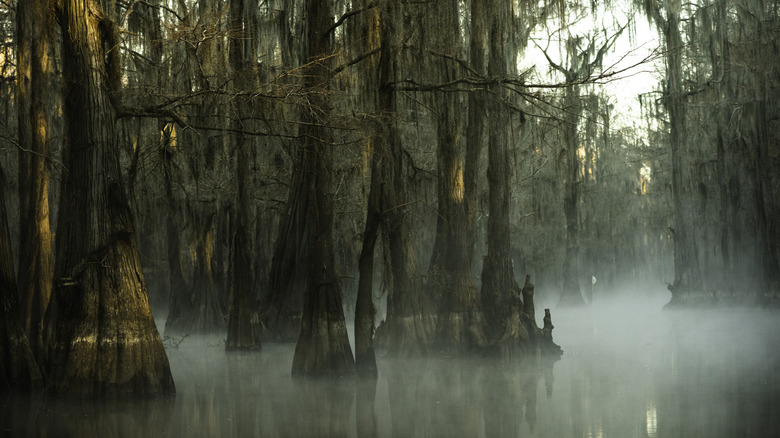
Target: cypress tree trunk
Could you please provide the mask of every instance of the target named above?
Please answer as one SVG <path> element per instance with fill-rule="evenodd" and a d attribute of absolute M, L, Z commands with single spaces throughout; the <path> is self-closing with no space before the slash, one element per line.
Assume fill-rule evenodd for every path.
<path fill-rule="evenodd" d="M 260 310 L 261 318 L 265 330 L 263 335 L 265 339 L 284 342 L 295 342 L 299 335 L 303 297 L 307 282 L 306 263 L 308 255 L 307 239 L 308 227 L 306 219 L 310 196 L 305 187 L 305 150 L 299 145 L 293 145 L 293 157 L 292 173 L 285 210 L 280 220 L 272 258 L 268 285 L 261 298 Z M 284 0 L 281 5 L 279 20 L 280 46 L 282 65 L 289 66 L 307 61 L 300 51 L 296 51 L 290 17 L 296 14 L 293 0 Z"/>
<path fill-rule="evenodd" d="M 10 237 L 6 213 L 5 196 L 6 185 L 3 171 L 0 168 L 0 394 L 15 390 L 35 390 L 42 389 L 43 382 L 38 365 L 35 360 L 27 337 L 19 323 L 19 311 Z"/>
<path fill-rule="evenodd" d="M 304 127 L 304 190 L 308 192 L 309 205 L 306 210 L 308 256 L 306 269 L 307 283 L 304 296 L 300 330 L 293 359 L 292 375 L 304 377 L 325 375 L 341 376 L 353 373 L 354 361 L 348 339 L 342 304 L 341 292 L 336 273 L 333 239 L 333 206 L 330 192 L 333 169 L 332 146 L 332 137 L 327 125 L 330 109 L 326 94 L 329 88 L 330 41 L 331 35 L 326 33 L 332 21 L 330 3 L 319 0 L 308 0 L 306 7 L 308 26 L 306 36 L 307 48 L 305 52 L 310 61 L 309 71 L 306 80 L 307 89 L 315 91 L 309 98 L 310 106 L 306 111 L 307 123 Z"/>
<path fill-rule="evenodd" d="M 190 240 L 194 250 L 194 262 L 190 293 L 191 317 L 183 321 L 183 325 L 180 329 L 182 333 L 210 333 L 223 331 L 226 326 L 226 321 L 224 309 L 219 301 L 217 285 L 214 272 L 215 262 L 214 258 L 217 251 L 217 216 L 215 211 L 202 211 L 201 209 L 207 209 L 218 208 L 213 206 L 206 207 L 197 204 L 191 207 Z M 166 323 L 166 332 L 169 327 Z"/>
<path fill-rule="evenodd" d="M 170 271 L 170 279 L 169 311 L 165 326 L 165 335 L 179 335 L 193 333 L 209 333 L 223 331 L 226 326 L 226 316 L 223 305 L 219 298 L 219 293 L 215 270 L 218 266 L 214 258 L 219 256 L 218 227 L 218 220 L 216 212 L 219 208 L 215 201 L 190 200 L 186 201 L 187 226 L 184 235 L 188 242 L 193 264 L 191 281 L 187 285 L 182 268 L 180 225 L 174 221 L 174 214 L 170 215 L 166 223 L 168 246 L 167 258 Z M 177 200 L 173 200 L 169 208 L 175 209 Z M 175 160 L 172 153 L 167 160 Z M 172 170 L 168 170 L 169 177 L 171 177 Z"/>
<path fill-rule="evenodd" d="M 482 319 L 478 296 L 471 270 L 471 266 L 466 235 L 467 222 L 464 201 L 463 174 L 463 163 L 459 152 L 460 144 L 454 105 L 451 97 L 445 97 L 449 102 L 439 108 L 439 119 L 437 125 L 438 136 L 439 184 L 439 202 L 437 228 L 429 282 L 438 291 L 437 296 L 441 296 L 441 303 L 434 341 L 435 347 L 446 350 L 468 351 L 484 345 L 485 341 L 481 326 Z"/>
<path fill-rule="evenodd" d="M 254 255 L 251 250 L 251 234 L 249 171 L 248 167 L 254 153 L 251 140 L 247 142 L 242 132 L 235 133 L 236 177 L 236 224 L 233 238 L 231 263 L 229 271 L 231 278 L 230 302 L 226 350 L 259 350 L 261 346 L 256 303 L 256 287 L 254 279 Z M 252 29 L 245 25 L 246 4 L 244 0 L 230 0 L 230 28 L 229 55 L 236 91 L 252 89 L 253 64 L 256 56 L 251 35 Z M 242 105 L 250 104 L 234 97 L 232 126 L 240 131 L 243 123 L 240 117 L 243 113 Z"/>
<path fill-rule="evenodd" d="M 261 346 L 259 321 L 257 311 L 257 286 L 254 280 L 254 255 L 251 250 L 251 234 L 249 197 L 247 193 L 249 160 L 244 141 L 238 141 L 237 146 L 237 171 L 236 175 L 238 192 L 236 227 L 233 237 L 231 264 L 229 269 L 231 278 L 226 347 L 229 350 L 259 350 Z"/>
<path fill-rule="evenodd" d="M 578 155 L 578 122 L 581 111 L 580 99 L 578 86 L 572 85 L 565 90 L 565 107 L 566 114 L 564 118 L 563 134 L 565 151 L 564 186 L 564 212 L 566 220 L 566 249 L 563 270 L 563 282 L 559 305 L 568 306 L 581 306 L 585 304 L 579 285 L 580 265 L 579 235 L 580 161 Z M 567 73 L 567 82 L 577 79 L 576 73 L 570 69 Z"/>
<path fill-rule="evenodd" d="M 284 342 L 294 342 L 299 334 L 303 294 L 306 287 L 307 276 L 305 271 L 308 248 L 306 244 L 308 231 L 306 219 L 310 193 L 304 187 L 305 182 L 304 151 L 299 147 L 296 154 L 286 211 L 279 224 L 279 231 L 273 254 L 268 288 L 262 297 L 260 306 L 263 324 L 265 328 L 264 338 Z"/>
<path fill-rule="evenodd" d="M 717 126 L 718 181 L 721 194 L 720 223 L 721 251 L 726 275 L 722 284 L 714 285 L 726 290 L 719 291 L 719 298 L 724 298 L 729 302 L 756 303 L 758 297 L 769 293 L 772 283 L 779 288 L 777 263 L 772 254 L 772 243 L 777 241 L 767 232 L 775 197 L 765 195 L 765 191 L 772 193 L 770 170 L 772 159 L 769 153 L 768 118 L 777 117 L 775 107 L 766 104 L 776 95 L 776 88 L 769 81 L 776 78 L 765 73 L 773 70 L 778 48 L 773 44 L 767 44 L 767 40 L 773 40 L 770 14 L 765 11 L 766 5 L 754 2 L 736 9 L 736 14 L 731 13 L 729 3 L 721 0 L 714 9 L 714 33 L 710 53 L 712 68 L 722 79 L 712 84 L 719 100 L 718 105 L 706 106 L 714 115 L 714 122 Z"/>
<path fill-rule="evenodd" d="M 166 355 L 150 309 L 135 237 L 132 217 L 123 185 L 115 136 L 115 111 L 108 94 L 111 87 L 118 84 L 118 52 L 106 53 L 106 47 L 115 47 L 117 42 L 114 27 L 95 0 L 66 0 L 62 6 L 64 72 L 67 91 L 65 112 L 67 137 L 65 164 L 68 170 L 62 188 L 62 207 L 58 225 L 54 290 L 47 317 L 46 332 L 48 388 L 50 392 L 86 396 L 121 395 L 151 395 L 173 393 L 174 385 Z"/>
<path fill-rule="evenodd" d="M 680 23 L 679 13 L 667 8 L 667 17 L 662 27 L 666 44 L 667 88 L 664 98 L 664 104 L 669 112 L 670 126 L 670 139 L 672 155 L 672 189 L 674 212 L 674 227 L 673 231 L 675 275 L 674 283 L 669 288 L 672 293 L 670 305 L 683 304 L 692 297 L 700 297 L 704 292 L 702 277 L 699 264 L 699 250 L 695 232 L 696 227 L 701 225 L 696 222 L 695 210 L 696 206 L 693 192 L 694 164 L 691 150 L 694 146 L 686 138 L 686 119 L 682 81 L 682 58 L 681 49 L 683 45 L 679 27 Z"/>
<path fill-rule="evenodd" d="M 307 282 L 306 265 L 308 254 L 307 237 L 308 233 L 307 216 L 307 209 L 309 205 L 309 194 L 305 187 L 305 150 L 298 143 L 291 146 L 292 171 L 285 209 L 279 221 L 278 230 L 271 260 L 268 285 L 261 297 L 260 310 L 261 320 L 264 327 L 263 338 L 271 340 L 285 342 L 295 342 L 298 337 L 301 324 L 301 312 L 303 305 L 303 297 Z M 292 19 L 296 14 L 296 2 L 292 0 L 280 0 L 276 5 L 279 11 L 278 22 L 279 42 L 282 66 L 299 65 L 307 61 L 300 48 L 302 44 L 294 35 L 294 23 Z M 295 110 L 298 117 L 301 111 Z"/>
<path fill-rule="evenodd" d="M 174 140 L 169 139 L 161 148 L 165 188 L 165 194 L 167 202 L 166 227 L 166 239 L 168 274 L 169 290 L 169 298 L 168 313 L 165 325 L 165 331 L 171 330 L 175 332 L 188 320 L 192 317 L 189 289 L 184 275 L 182 255 L 180 228 L 181 216 L 179 202 L 174 195 L 173 188 L 174 173 L 178 167 L 176 166 L 177 148 Z"/>
<path fill-rule="evenodd" d="M 392 282 L 392 288 L 387 300 L 387 315 L 380 334 L 379 329 L 377 335 L 390 354 L 401 356 L 419 356 L 429 349 L 435 326 L 435 318 L 423 292 L 422 282 L 415 260 L 415 255 L 411 243 L 409 217 L 401 206 L 407 202 L 405 196 L 397 196 L 389 217 L 386 222 L 387 234 L 384 240 L 389 247 Z M 403 193 L 397 186 L 406 184 L 402 180 L 404 174 L 396 170 L 394 176 L 396 183 L 396 194 Z M 399 159 L 403 156 L 399 151 L 390 155 Z"/>
<path fill-rule="evenodd" d="M 396 80 L 398 67 L 397 53 L 398 47 L 397 39 L 402 30 L 399 6 L 393 2 L 385 2 L 379 11 L 380 54 L 378 100 L 378 112 L 383 118 L 373 157 L 377 170 L 372 170 L 371 197 L 375 192 L 381 192 L 377 201 L 381 205 L 372 207 L 369 197 L 369 212 L 379 216 L 384 233 L 383 244 L 389 249 L 389 272 L 391 287 L 387 297 L 387 312 L 385 322 L 377 329 L 376 342 L 395 355 L 418 355 L 427 349 L 433 329 L 433 316 L 426 313 L 423 303 L 420 278 L 410 240 L 406 193 L 406 175 L 404 171 L 404 152 L 399 132 L 396 104 L 396 95 L 390 83 Z M 375 171 L 379 182 L 375 185 Z"/>
<path fill-rule="evenodd" d="M 373 271 L 375 244 L 377 239 L 381 217 L 380 202 L 382 182 L 385 178 L 383 174 L 382 161 L 387 151 L 378 147 L 384 142 L 380 139 L 374 149 L 372 156 L 371 182 L 367 208 L 367 213 L 362 245 L 359 261 L 359 280 L 355 311 L 354 333 L 355 337 L 355 360 L 357 369 L 360 374 L 366 376 L 377 376 L 376 359 L 373 346 L 375 308 L 373 304 Z"/>
<path fill-rule="evenodd" d="M 469 253 L 473 253 L 476 241 L 476 206 L 480 165 L 480 156 L 483 150 L 487 112 L 487 102 L 483 92 L 473 92 L 468 94 L 468 104 L 466 140 L 466 159 L 464 167 L 464 189 L 466 194 L 466 211 L 468 223 Z M 469 56 L 471 70 L 487 77 L 486 63 L 490 52 L 487 24 L 493 3 L 482 1 L 471 1 L 471 8 Z"/>
<path fill-rule="evenodd" d="M 48 143 L 51 138 L 49 125 L 46 114 L 48 81 L 51 71 L 51 40 L 54 27 L 53 10 L 48 0 L 29 0 L 18 3 L 17 29 L 18 85 L 18 109 L 19 141 L 24 149 L 19 152 L 20 241 L 19 252 L 19 286 L 24 329 L 38 358 L 43 354 L 43 334 L 44 317 L 51 293 L 54 263 L 52 249 L 52 237 L 49 220 L 49 196 Z"/>
<path fill-rule="evenodd" d="M 225 163 L 229 161 L 222 134 L 216 135 L 211 129 L 193 133 L 191 129 L 181 129 L 178 139 L 181 144 L 190 146 L 185 154 L 193 180 L 194 190 L 187 194 L 185 214 L 187 219 L 186 244 L 191 251 L 193 264 L 190 289 L 170 292 L 183 294 L 178 297 L 171 297 L 170 303 L 184 306 L 179 309 L 170 309 L 169 316 L 177 316 L 181 318 L 166 321 L 166 333 L 184 334 L 195 332 L 205 333 L 224 330 L 226 325 L 224 283 L 221 276 L 226 255 L 225 242 L 230 239 L 224 231 L 229 214 L 223 214 L 226 210 L 221 203 L 224 196 L 218 185 L 210 182 L 226 177 L 224 173 Z M 197 126 L 214 126 L 220 128 L 227 127 L 226 112 L 211 92 L 216 90 L 220 72 L 225 70 L 219 38 L 207 37 L 198 44 L 184 44 L 191 82 L 184 88 L 183 93 L 203 92 L 204 96 L 198 100 L 191 117 Z M 182 14 L 192 28 L 197 28 L 205 35 L 212 35 L 219 30 L 219 7 L 213 0 L 204 0 L 197 3 L 197 12 L 183 8 Z"/>
<path fill-rule="evenodd" d="M 521 306 L 518 286 L 514 276 L 510 245 L 509 202 L 510 198 L 509 139 L 507 129 L 510 121 L 502 100 L 506 94 L 500 85 L 491 85 L 492 98 L 488 106 L 488 175 L 489 195 L 489 212 L 487 234 L 487 254 L 483 261 L 481 301 L 486 323 L 485 327 L 488 340 L 499 344 L 499 348 L 508 354 L 519 346 L 521 341 L 528 341 L 528 332 L 520 323 Z M 492 77 L 505 77 L 508 73 L 506 57 L 507 20 L 510 14 L 498 3 L 488 5 L 490 12 L 490 51 L 488 67 L 488 74 Z"/>
<path fill-rule="evenodd" d="M 377 377 L 376 359 L 374 350 L 375 310 L 373 299 L 374 259 L 376 243 L 382 221 L 384 220 L 382 203 L 388 182 L 387 167 L 389 158 L 387 150 L 387 138 L 383 129 L 384 123 L 379 126 L 368 144 L 371 155 L 371 177 L 366 210 L 366 218 L 358 263 L 359 277 L 355 308 L 354 330 L 355 342 L 355 360 L 357 371 L 362 376 Z M 354 26 L 352 34 L 364 43 L 359 45 L 363 51 L 371 50 L 370 42 L 365 41 L 365 34 L 370 34 L 376 31 L 375 24 L 386 25 L 383 21 L 389 18 L 385 14 L 378 15 L 376 11 L 371 11 L 363 22 L 365 26 Z M 375 92 L 372 86 L 377 84 L 371 80 L 377 75 L 368 73 L 364 87 L 359 91 L 372 97 L 381 95 L 382 91 Z M 382 55 L 379 66 L 379 77 L 385 77 L 388 59 Z M 380 53 L 384 54 L 383 49 L 388 42 L 380 38 Z M 378 108 L 383 105 L 378 103 Z"/>
<path fill-rule="evenodd" d="M 404 158 L 407 154 L 402 143 L 398 118 L 393 117 L 387 127 L 388 154 L 392 184 L 388 186 L 387 200 L 383 209 L 387 216 L 384 243 L 388 246 L 392 287 L 387 299 L 387 311 L 383 341 L 391 354 L 406 356 L 417 356 L 428 350 L 435 326 L 434 310 L 424 294 L 423 285 L 412 242 L 410 213 L 407 182 L 409 178 Z M 380 84 L 385 84 L 380 90 L 380 111 L 384 114 L 397 114 L 397 94 L 387 84 L 399 76 L 398 60 L 393 57 L 400 43 L 396 40 L 401 34 L 403 21 L 399 8 L 388 2 L 384 13 L 387 18 L 381 30 L 382 40 L 388 42 L 388 46 L 383 46 L 382 59 L 387 59 L 387 66 L 381 72 Z"/>
<path fill-rule="evenodd" d="M 442 350 L 468 351 L 485 345 L 478 295 L 471 271 L 471 239 L 466 235 L 469 229 L 466 208 L 466 197 L 475 195 L 464 190 L 464 165 L 461 153 L 461 136 L 459 130 L 460 119 L 457 93 L 439 93 L 434 98 L 436 118 L 438 175 L 438 197 L 439 202 L 436 234 L 430 268 L 429 284 L 436 290 L 437 297 L 441 297 L 439 315 L 434 337 L 434 345 Z M 428 10 L 431 18 L 442 24 L 431 43 L 434 49 L 444 53 L 450 52 L 458 43 L 458 3 L 453 1 L 438 2 Z M 438 68 L 442 75 L 442 80 L 452 80 L 456 75 L 455 69 L 444 60 Z"/>
<path fill-rule="evenodd" d="M 190 290 L 185 273 L 185 260 L 182 254 L 187 250 L 186 245 L 187 221 L 189 220 L 186 209 L 189 195 L 185 192 L 183 197 L 177 196 L 186 183 L 186 170 L 194 168 L 190 160 L 197 150 L 188 150 L 186 155 L 181 153 L 184 145 L 195 145 L 197 134 L 183 126 L 172 123 L 160 125 L 161 135 L 161 146 L 167 214 L 166 219 L 166 257 L 168 268 L 168 311 L 164 329 L 166 334 L 178 334 L 182 332 L 186 321 L 191 319 L 193 313 L 191 303 Z M 196 77 L 193 66 L 195 55 L 191 45 L 185 43 L 183 48 L 179 47 L 180 53 L 173 57 L 173 64 L 184 64 L 187 70 L 175 83 L 177 93 L 185 94 L 193 91 Z M 186 8 L 186 4 L 180 3 L 180 16 L 189 18 L 195 15 Z M 188 20 L 187 25 L 192 25 Z"/>

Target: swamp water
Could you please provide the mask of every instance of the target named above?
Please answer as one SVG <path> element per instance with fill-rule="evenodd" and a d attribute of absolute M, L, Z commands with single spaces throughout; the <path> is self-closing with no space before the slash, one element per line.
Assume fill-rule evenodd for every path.
<path fill-rule="evenodd" d="M 554 339 L 565 350 L 562 359 L 552 364 L 506 365 L 476 360 L 378 358 L 379 375 L 376 384 L 352 380 L 302 381 L 290 378 L 293 346 L 266 344 L 261 353 L 226 353 L 220 337 L 187 337 L 176 347 L 169 343 L 168 354 L 177 388 L 176 396 L 166 400 L 105 402 L 48 400 L 41 396 L 0 398 L 0 436 L 82 437 L 367 437 L 459 436 L 578 437 L 780 437 L 780 312 L 776 309 L 734 309 L 662 311 L 663 299 L 636 301 L 596 302 L 585 310 L 553 310 Z"/>

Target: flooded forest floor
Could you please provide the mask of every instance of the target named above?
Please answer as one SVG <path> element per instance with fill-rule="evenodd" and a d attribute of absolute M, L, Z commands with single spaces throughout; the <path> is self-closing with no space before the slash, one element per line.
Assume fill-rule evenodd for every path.
<path fill-rule="evenodd" d="M 347 379 L 303 381 L 289 376 L 294 345 L 265 344 L 261 353 L 225 353 L 223 336 L 193 336 L 165 341 L 177 389 L 175 397 L 160 400 L 104 402 L 48 399 L 43 396 L 16 396 L 0 400 L 0 433 L 4 436 L 244 437 L 249 436 L 342 437 L 475 436 L 572 437 L 779 436 L 780 378 L 780 310 L 753 308 L 661 311 L 666 296 L 649 297 L 596 302 L 584 309 L 554 309 L 555 340 L 565 351 L 561 360 L 552 364 L 514 363 L 441 357 L 409 359 L 378 357 L 379 378 L 373 383 Z"/>

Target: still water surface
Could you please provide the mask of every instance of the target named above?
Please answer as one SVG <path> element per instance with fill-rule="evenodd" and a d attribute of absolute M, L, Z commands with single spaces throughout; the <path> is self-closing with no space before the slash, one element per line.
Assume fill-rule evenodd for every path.
<path fill-rule="evenodd" d="M 289 377 L 293 346 L 266 344 L 262 353 L 225 353 L 220 337 L 190 337 L 167 349 L 178 392 L 172 399 L 140 402 L 71 402 L 47 400 L 41 397 L 18 397 L 0 400 L 0 432 L 2 436 L 155 437 L 318 437 L 507 436 L 530 437 L 780 437 L 780 312 L 776 310 L 739 309 L 735 310 L 661 311 L 663 300 L 597 302 L 585 310 L 553 310 L 554 337 L 564 350 L 563 358 L 553 364 L 503 364 L 473 360 L 379 358 L 380 375 L 376 383 L 347 380 L 303 382 Z"/>

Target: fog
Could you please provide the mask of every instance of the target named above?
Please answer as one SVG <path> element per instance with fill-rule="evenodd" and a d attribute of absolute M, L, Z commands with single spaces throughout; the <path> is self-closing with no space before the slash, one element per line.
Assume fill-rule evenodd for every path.
<path fill-rule="evenodd" d="M 294 346 L 265 344 L 261 353 L 225 353 L 221 336 L 195 336 L 165 340 L 177 388 L 177 396 L 163 400 L 103 402 L 48 400 L 41 396 L 8 398 L 2 401 L 2 430 L 4 436 L 243 437 L 247 436 L 334 437 L 441 436 L 602 437 L 779 436 L 780 380 L 777 375 L 780 311 L 751 308 L 691 310 L 661 310 L 669 295 L 660 291 L 640 297 L 604 300 L 596 299 L 585 309 L 553 309 L 554 337 L 564 350 L 563 358 L 553 364 L 533 359 L 518 363 L 440 357 L 412 359 L 378 358 L 379 376 L 375 383 L 353 380 L 298 380 L 289 376 Z"/>

